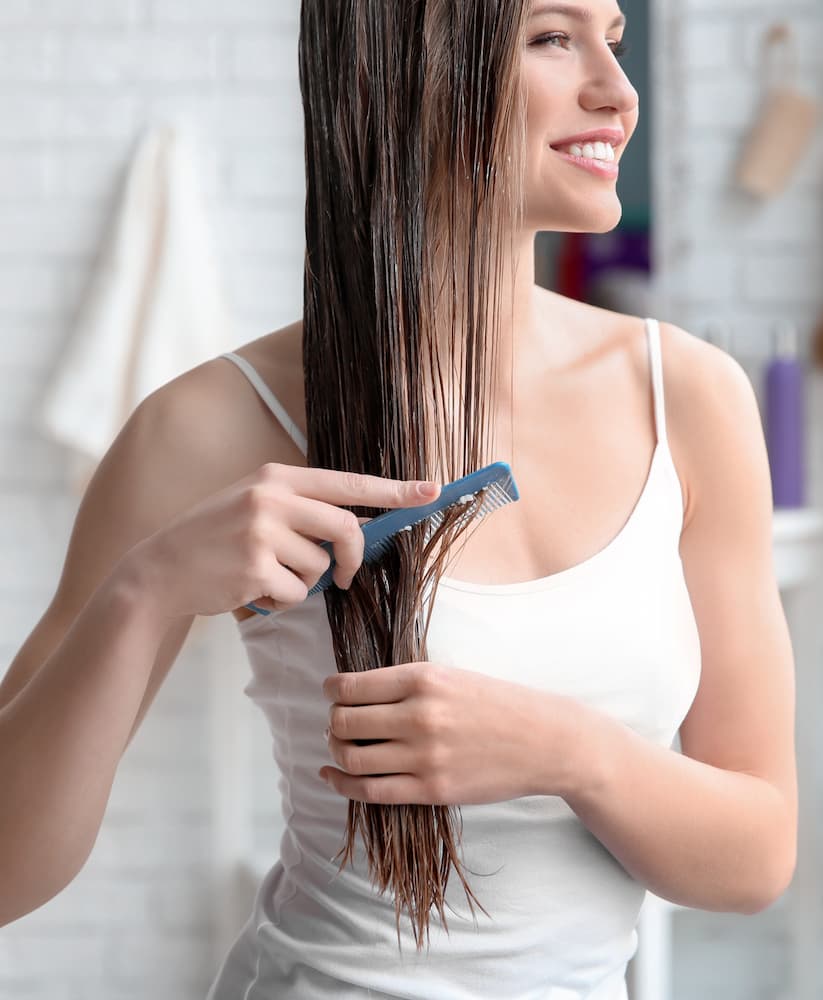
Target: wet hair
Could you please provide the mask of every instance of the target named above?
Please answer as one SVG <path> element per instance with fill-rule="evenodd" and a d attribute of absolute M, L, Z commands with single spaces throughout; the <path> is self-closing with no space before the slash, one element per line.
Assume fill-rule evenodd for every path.
<path fill-rule="evenodd" d="M 522 221 L 525 113 L 519 64 L 529 0 L 302 0 L 298 65 L 304 110 L 306 178 L 303 346 L 309 465 L 391 478 L 453 480 L 493 461 L 494 376 L 498 362 L 502 288 L 513 279 L 514 240 Z M 424 523 L 403 534 L 381 563 L 361 567 L 347 592 L 331 587 L 324 595 L 338 671 L 361 671 L 427 659 L 426 640 L 433 597 L 450 552 L 473 521 L 453 510 L 436 529 Z M 459 854 L 462 821 L 458 805 L 380 805 L 350 801 L 341 867 L 354 857 L 355 836 L 361 834 L 373 884 L 394 896 L 399 946 L 401 912 L 408 914 L 418 951 L 429 938 L 430 911 L 436 909 L 446 930 L 445 889 L 452 867 L 461 881 L 472 912 L 479 903 L 466 878 Z M 356 515 L 371 517 L 382 511 L 352 506 Z"/>

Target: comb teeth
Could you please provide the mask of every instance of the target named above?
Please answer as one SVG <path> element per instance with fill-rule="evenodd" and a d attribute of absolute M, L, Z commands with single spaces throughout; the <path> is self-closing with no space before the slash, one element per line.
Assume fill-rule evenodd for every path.
<path fill-rule="evenodd" d="M 501 483 L 493 482 L 486 487 L 479 506 L 472 504 L 463 517 L 457 519 L 456 523 L 461 526 L 466 520 L 482 518 L 517 498 L 512 489 L 512 483 L 510 479 Z M 369 544 L 364 551 L 364 562 L 371 563 L 378 560 L 386 554 L 393 545 L 394 535 Z M 419 520 L 428 522 L 427 540 L 442 525 L 446 512 L 457 505 L 459 501 L 452 504 L 443 511 L 439 510 Z M 477 493 L 471 495 L 473 500 L 477 498 Z"/>
<path fill-rule="evenodd" d="M 385 538 L 373 543 L 364 550 L 364 562 L 369 563 L 376 561 L 388 553 L 392 545 L 392 538 Z"/>
<path fill-rule="evenodd" d="M 441 501 L 446 505 L 433 510 L 429 504 L 428 512 L 417 516 L 415 508 L 394 511 L 381 516 L 363 529 L 367 537 L 363 559 L 364 563 L 374 563 L 389 552 L 397 535 L 402 531 L 422 522 L 426 522 L 426 541 L 442 525 L 446 511 L 464 503 L 468 508 L 462 517 L 458 517 L 454 523 L 461 528 L 467 519 L 480 519 L 520 497 L 510 469 L 505 463 L 499 462 L 485 468 L 443 488 L 451 491 L 452 496 L 459 492 L 465 481 L 465 491 L 449 502 L 446 496 Z M 332 583 L 334 567 L 334 562 L 308 593 L 309 597 L 324 590 Z M 386 518 L 395 518 L 399 513 L 403 519 L 403 526 L 390 529 L 385 525 Z M 468 504 L 468 500 L 475 500 L 482 491 L 482 496 L 479 503 Z M 370 528 L 374 528 L 373 534 L 379 537 L 368 538 Z M 324 542 L 323 546 L 331 552 L 331 546 Z"/>
<path fill-rule="evenodd" d="M 509 502 L 514 498 L 495 482 L 485 488 L 486 492 L 481 499 L 479 506 L 473 504 L 462 517 L 457 519 L 455 523 L 460 524 L 469 519 L 481 519 Z M 427 519 L 436 529 L 441 526 L 445 516 L 445 511 L 437 511 Z M 447 510 L 451 509 L 457 504 L 452 504 Z M 474 494 L 472 499 L 476 499 L 478 494 Z"/>

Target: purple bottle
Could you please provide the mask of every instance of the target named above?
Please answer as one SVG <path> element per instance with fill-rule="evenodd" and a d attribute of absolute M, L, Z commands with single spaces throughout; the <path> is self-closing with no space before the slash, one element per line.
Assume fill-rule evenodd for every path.
<path fill-rule="evenodd" d="M 804 369 L 798 356 L 797 329 L 791 321 L 785 321 L 774 327 L 774 354 L 766 369 L 765 429 L 771 474 L 774 508 L 801 508 L 805 501 L 805 452 Z"/>

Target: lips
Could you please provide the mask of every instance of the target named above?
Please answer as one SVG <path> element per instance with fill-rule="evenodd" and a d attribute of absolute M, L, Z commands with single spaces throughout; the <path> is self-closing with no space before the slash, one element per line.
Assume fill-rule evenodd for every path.
<path fill-rule="evenodd" d="M 625 133 L 619 129 L 604 128 L 575 134 L 552 143 L 551 148 L 556 149 L 573 144 L 581 144 L 592 143 L 600 141 L 609 144 L 615 148 L 623 144 L 625 140 Z"/>

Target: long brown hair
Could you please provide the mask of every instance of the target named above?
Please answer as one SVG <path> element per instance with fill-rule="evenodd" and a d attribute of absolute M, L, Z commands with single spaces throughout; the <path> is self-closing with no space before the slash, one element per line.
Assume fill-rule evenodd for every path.
<path fill-rule="evenodd" d="M 303 344 L 309 465 L 400 479 L 456 479 L 493 460 L 493 377 L 498 359 L 501 291 L 521 220 L 525 114 L 519 67 L 529 0 L 302 0 L 299 47 L 300 79 L 305 118 L 306 192 Z M 435 530 L 424 524 L 405 534 L 381 563 L 361 568 L 348 592 L 331 587 L 325 597 L 338 671 L 360 671 L 426 659 L 426 636 L 432 600 L 450 548 L 468 527 L 457 511 Z M 341 866 L 353 857 L 355 835 L 361 832 L 374 884 L 394 895 L 399 942 L 401 911 L 406 910 L 419 950 L 434 906 L 447 930 L 444 908 L 446 883 L 452 866 L 460 878 L 472 911 L 479 903 L 466 880 L 458 854 L 461 823 L 459 807 L 442 805 L 376 805 L 350 801 Z M 360 516 L 374 516 L 381 511 L 353 506 Z"/>

